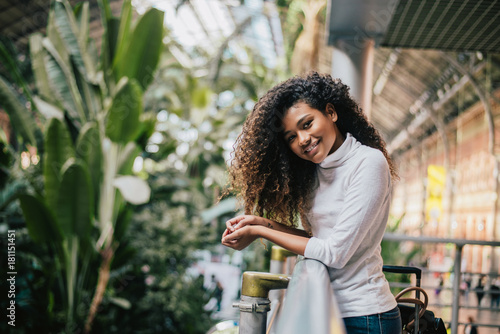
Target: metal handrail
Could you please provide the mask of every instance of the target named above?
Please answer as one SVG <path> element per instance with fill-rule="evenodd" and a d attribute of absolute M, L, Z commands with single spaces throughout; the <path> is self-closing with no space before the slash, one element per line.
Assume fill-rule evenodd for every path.
<path fill-rule="evenodd" d="M 460 305 L 459 303 L 461 279 L 462 274 L 461 269 L 462 255 L 463 247 L 466 245 L 479 245 L 495 247 L 500 247 L 500 242 L 496 241 L 486 241 L 462 239 L 442 238 L 422 236 L 417 237 L 391 233 L 385 233 L 383 239 L 387 241 L 411 241 L 417 243 L 455 244 L 454 272 L 453 291 L 451 327 L 451 334 L 457 334 L 458 330 L 459 320 L 458 322 Z"/>
<path fill-rule="evenodd" d="M 299 256 L 291 277 L 283 274 L 255 272 L 244 272 L 243 277 L 241 299 L 232 305 L 240 309 L 239 334 L 285 333 L 294 334 L 310 333 L 325 334 L 346 334 L 344 324 L 334 297 L 330 282 L 329 274 L 325 265 L 318 261 L 304 258 Z M 276 326 L 268 325 L 267 314 L 271 307 L 271 302 L 268 297 L 271 290 L 287 288 L 283 303 L 279 305 L 281 312 L 274 311 L 273 315 L 278 317 Z M 285 257 L 275 259 L 282 263 Z M 287 257 L 295 255 L 287 252 Z M 279 304 L 273 304 L 274 308 Z"/>
<path fill-rule="evenodd" d="M 234 303 L 233 306 L 239 308 L 240 312 L 239 331 L 240 334 L 265 334 L 267 326 L 267 313 L 271 307 L 271 303 L 268 297 L 270 290 L 277 289 L 283 289 L 287 287 L 291 277 L 285 275 L 260 272 L 245 272 L 243 274 L 241 298 L 239 302 Z"/>
<path fill-rule="evenodd" d="M 311 332 L 318 333 L 345 333 L 344 324 L 340 316 L 330 283 L 330 278 L 326 266 L 318 261 L 299 256 L 291 278 L 280 274 L 258 273 L 266 276 L 262 281 L 264 292 L 258 297 L 245 295 L 249 290 L 242 285 L 242 299 L 240 303 L 235 305 L 240 307 L 240 334 L 266 334 L 267 313 L 272 305 L 267 297 L 270 290 L 275 289 L 274 284 L 283 285 L 283 276 L 289 280 L 283 305 L 279 305 L 282 309 L 278 316 L 276 332 L 272 327 L 270 333 L 290 333 L 290 334 Z M 416 237 L 386 233 L 383 240 L 392 241 L 412 241 L 418 243 L 435 243 L 456 244 L 454 268 L 453 299 L 452 309 L 451 334 L 457 334 L 458 329 L 459 291 L 461 279 L 461 266 L 462 250 L 465 245 L 480 245 L 496 247 L 500 247 L 500 242 L 459 239 L 424 237 Z M 277 261 L 273 266 L 272 271 L 278 271 L 285 258 L 294 254 L 277 248 L 276 255 L 271 256 L 273 261 Z M 244 273 L 243 285 L 245 285 L 245 275 L 256 275 L 255 271 L 248 274 Z M 282 282 L 270 283 L 273 279 Z M 258 280 L 251 284 L 260 284 Z M 281 318 L 280 314 L 287 315 Z"/>
<path fill-rule="evenodd" d="M 297 264 L 295 266 L 292 277 L 286 292 L 282 311 L 278 319 L 277 324 L 276 333 L 299 334 L 306 333 L 329 334 L 345 334 L 346 332 L 342 318 L 331 287 L 330 277 L 326 266 L 322 263 L 316 260 L 309 259 L 299 256 Z"/>

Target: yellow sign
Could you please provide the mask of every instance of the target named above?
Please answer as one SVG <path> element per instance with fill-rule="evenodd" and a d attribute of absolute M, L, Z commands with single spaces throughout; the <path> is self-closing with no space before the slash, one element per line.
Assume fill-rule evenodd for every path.
<path fill-rule="evenodd" d="M 445 189 L 446 175 L 446 171 L 444 167 L 436 165 L 429 165 L 427 170 L 428 176 L 426 206 L 426 221 L 439 221 L 442 216 L 443 211 L 442 202 L 443 197 Z"/>

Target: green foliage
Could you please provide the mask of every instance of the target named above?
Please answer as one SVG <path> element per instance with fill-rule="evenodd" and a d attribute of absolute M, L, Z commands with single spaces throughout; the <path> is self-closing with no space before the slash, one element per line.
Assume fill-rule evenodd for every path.
<path fill-rule="evenodd" d="M 115 307 L 114 312 L 98 319 L 96 330 L 100 328 L 110 333 L 205 333 L 213 322 L 203 307 L 209 300 L 204 293 L 201 277 L 191 277 L 186 271 L 193 263 L 192 252 L 197 249 L 203 228 L 195 221 L 188 219 L 185 207 L 169 208 L 165 202 L 154 201 L 135 215 L 126 243 L 132 247 L 140 250 L 128 264 L 130 270 L 113 280 L 111 288 L 133 305 L 129 310 Z"/>
<path fill-rule="evenodd" d="M 287 61 L 288 64 L 292 56 L 295 45 L 295 42 L 302 31 L 303 27 L 304 16 L 303 9 L 307 5 L 307 0 L 277 0 L 277 5 L 280 15 L 281 21 L 283 26 L 284 38 L 284 43 Z"/>
<path fill-rule="evenodd" d="M 249 110 L 259 95 L 280 79 L 276 72 L 266 68 L 254 53 L 245 64 L 233 57 L 224 57 L 216 83 L 198 73 L 201 68 L 184 68 L 172 62 L 172 55 L 165 51 L 161 63 L 163 13 L 152 8 L 133 23 L 131 0 L 124 0 L 121 16 L 113 17 L 107 0 L 99 1 L 105 31 L 99 56 L 89 35 L 89 6 L 87 1 L 72 8 L 67 0 L 53 0 L 46 35 L 35 34 L 30 37 L 30 48 L 36 91 L 33 96 L 20 97 L 12 87 L 1 90 L 16 107 L 8 108 L 12 119 L 18 117 L 16 132 L 22 144 L 36 145 L 42 163 L 23 170 L 19 167 L 19 152 L 4 145 L 2 164 L 10 168 L 4 179 L 8 187 L 0 193 L 3 207 L 12 207 L 12 199 L 20 193 L 20 207 L 11 209 L 19 216 L 22 209 L 27 229 L 22 228 L 24 221 L 17 225 L 22 238 L 19 242 L 19 280 L 26 290 L 19 308 L 20 320 L 31 314 L 30 320 L 19 323 L 18 332 L 71 332 L 82 331 L 101 273 L 109 273 L 110 277 L 96 315 L 93 331 L 111 333 L 204 333 L 213 324 L 209 313 L 202 309 L 208 299 L 201 286 L 200 278 L 192 277 L 189 269 L 194 263 L 193 250 L 210 249 L 217 253 L 224 215 L 212 218 L 220 220 L 217 228 L 201 222 L 200 212 L 215 203 L 225 182 L 225 160 L 228 138 L 234 139 Z M 142 158 L 145 168 L 138 174 L 143 185 L 146 180 L 152 192 L 151 201 L 136 203 L 115 184 L 124 177 L 140 179 L 131 172 L 136 157 Z M 250 268 L 260 271 L 268 267 L 268 253 L 259 242 L 244 257 Z M 163 124 L 157 123 L 155 112 L 145 114 L 144 110 L 164 110 L 169 119 Z M 113 256 L 108 268 L 101 254 L 111 249 Z M 153 133 L 161 136 L 161 141 L 149 139 Z M 32 101 L 31 110 L 24 107 L 26 99 Z M 156 75 L 156 65 L 166 64 Z M 30 124 L 31 114 L 36 114 L 36 122 Z M 156 146 L 158 150 L 144 150 L 148 146 Z M 206 68 L 212 62 L 207 57 Z"/>
<path fill-rule="evenodd" d="M 389 265 L 407 266 L 413 258 L 418 252 L 418 248 L 414 246 L 411 250 L 404 252 L 401 249 L 401 243 L 397 241 L 391 241 L 383 240 L 381 244 L 381 251 L 384 264 Z M 384 273 L 388 282 L 399 283 L 410 283 L 410 275 L 394 273 Z M 387 225 L 386 232 L 395 233 L 398 229 L 401 222 L 404 216 L 404 213 L 401 217 L 397 218 L 391 216 Z M 401 288 L 390 288 L 395 294 L 402 290 Z"/>
<path fill-rule="evenodd" d="M 107 30 L 103 43 L 107 48 L 98 64 L 93 42 L 88 37 L 89 3 L 80 4 L 74 11 L 67 0 L 52 0 L 46 36 L 38 33 L 30 36 L 30 49 L 37 92 L 32 106 L 41 122 L 37 125 L 10 85 L 0 78 L 0 95 L 3 107 L 8 113 L 12 124 L 22 143 L 37 147 L 43 164 L 36 166 L 43 181 L 41 185 L 34 182 L 19 199 L 33 247 L 40 247 L 40 253 L 35 255 L 45 277 L 39 277 L 35 285 L 45 280 L 53 307 L 37 310 L 53 321 L 50 325 L 51 330 L 71 332 L 83 326 L 85 318 L 89 331 L 95 314 L 89 308 L 95 289 L 94 306 L 99 307 L 101 295 L 106 288 L 110 262 L 115 252 L 119 255 L 127 251 L 114 249 L 119 241 L 113 233 L 116 226 L 121 237 L 127 224 L 117 224 L 117 217 L 122 217 L 126 209 L 124 199 L 140 205 L 149 199 L 149 188 L 134 192 L 127 189 L 137 183 L 146 184 L 132 175 L 131 163 L 142 150 L 134 141 L 151 128 L 150 120 L 142 124 L 142 96 L 154 73 L 162 46 L 163 13 L 153 8 L 139 18 L 137 25 L 131 26 L 131 1 L 125 0 L 124 5 L 125 14 L 121 21 L 107 14 L 102 16 L 107 28 L 117 20 L 121 25 L 121 31 Z M 115 58 L 125 62 L 129 68 L 112 68 Z M 98 253 L 109 254 L 103 257 L 103 265 L 99 265 Z M 122 178 L 119 190 L 115 188 L 117 178 Z M 53 263 L 42 260 L 49 253 Z M 14 172 L 7 176 L 15 185 Z M 96 289 L 97 270 L 101 278 Z M 128 174 L 129 184 L 123 182 L 123 177 Z M 44 142 L 36 139 L 44 132 Z M 27 98 L 31 100 L 31 92 L 25 91 Z M 107 8 L 107 0 L 101 2 Z"/>
<path fill-rule="evenodd" d="M 24 213 L 24 216 L 29 233 L 34 242 L 41 243 L 58 242 L 62 240 L 62 232 L 58 224 L 55 223 L 55 220 L 53 215 L 42 199 L 28 194 L 19 195 L 21 207 Z"/>
<path fill-rule="evenodd" d="M 124 76 L 117 85 L 116 92 L 113 97 L 113 101 L 107 115 L 108 118 L 106 124 L 106 136 L 112 140 L 113 142 L 125 144 L 136 139 L 139 134 L 140 129 L 140 116 L 142 112 L 142 91 L 138 83 L 134 79 L 129 80 Z"/>
<path fill-rule="evenodd" d="M 34 146 L 36 146 L 36 137 L 38 129 L 32 116 L 28 110 L 21 104 L 17 95 L 9 84 L 0 76 L 0 106 L 7 111 L 12 125 L 17 134 L 22 137 L 22 140 L 27 144 Z"/>

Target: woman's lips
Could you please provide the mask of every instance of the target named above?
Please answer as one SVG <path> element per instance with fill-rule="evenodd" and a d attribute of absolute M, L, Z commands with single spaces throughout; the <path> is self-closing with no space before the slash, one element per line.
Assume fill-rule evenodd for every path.
<path fill-rule="evenodd" d="M 309 154 L 311 152 L 318 146 L 319 142 L 319 140 L 315 142 L 315 143 L 311 145 L 306 149 L 304 151 L 305 154 Z"/>

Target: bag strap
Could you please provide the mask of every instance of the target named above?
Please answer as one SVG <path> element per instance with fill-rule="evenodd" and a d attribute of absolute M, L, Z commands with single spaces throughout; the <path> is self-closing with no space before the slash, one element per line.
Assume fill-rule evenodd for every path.
<path fill-rule="evenodd" d="M 427 308 L 428 304 L 428 296 L 424 289 L 423 289 L 419 287 L 408 287 L 403 290 L 397 294 L 395 298 L 398 303 L 408 303 L 417 305 L 421 307 L 421 308 L 418 315 L 419 319 L 423 316 Z M 419 299 L 415 298 L 402 298 L 402 296 L 411 291 L 420 292 L 424 296 L 423 301 Z M 414 324 L 415 320 L 416 319 L 412 319 L 406 326 L 408 328 L 412 328 Z"/>

